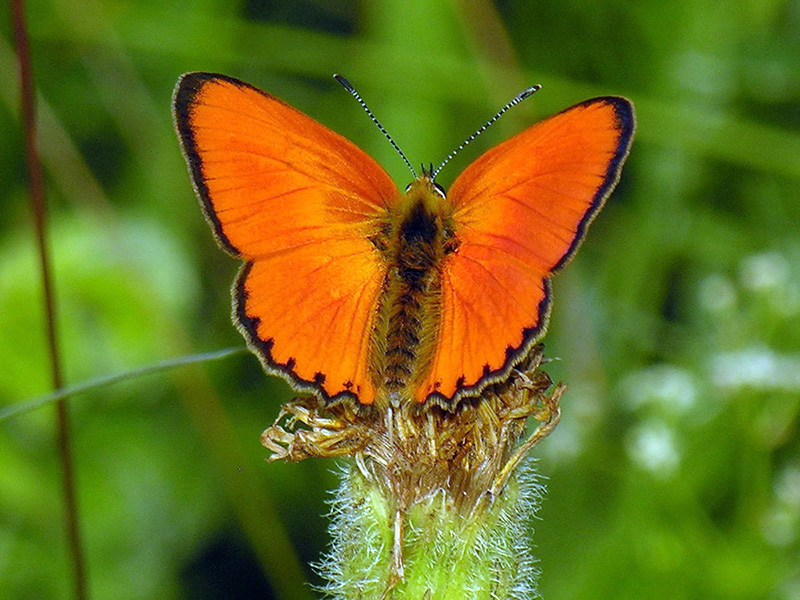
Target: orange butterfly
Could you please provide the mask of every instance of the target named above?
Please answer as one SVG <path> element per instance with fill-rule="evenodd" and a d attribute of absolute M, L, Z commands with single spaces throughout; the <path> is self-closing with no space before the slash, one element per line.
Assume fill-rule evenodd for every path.
<path fill-rule="evenodd" d="M 478 396 L 487 385 L 505 379 L 545 331 L 551 302 L 550 278 L 572 258 L 588 227 L 617 182 L 634 133 L 633 105 L 621 96 L 589 99 L 533 126 L 482 155 L 458 177 L 447 194 L 434 180 L 438 170 L 424 170 L 402 193 L 374 160 L 346 139 L 274 97 L 246 83 L 219 74 L 189 73 L 180 78 L 174 97 L 175 122 L 197 194 L 221 247 L 245 262 L 234 285 L 234 317 L 244 337 L 268 371 L 284 376 L 296 387 L 334 401 L 346 397 L 379 407 L 411 401 L 452 407 L 460 398 Z M 535 90 L 527 89 L 494 118 Z M 365 107 L 362 100 L 343 78 L 338 78 Z"/>

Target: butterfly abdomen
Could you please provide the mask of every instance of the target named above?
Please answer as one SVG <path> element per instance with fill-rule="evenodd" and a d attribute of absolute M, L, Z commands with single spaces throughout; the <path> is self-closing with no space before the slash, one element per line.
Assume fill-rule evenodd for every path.
<path fill-rule="evenodd" d="M 430 190 L 427 180 L 418 180 L 407 193 L 401 208 L 388 225 L 382 251 L 387 267 L 376 327 L 373 336 L 373 372 L 379 403 L 383 395 L 387 401 L 409 400 L 413 395 L 414 389 L 428 371 L 439 331 L 441 295 L 441 268 L 448 247 L 447 240 L 453 235 L 448 229 L 447 207 L 445 199 Z"/>

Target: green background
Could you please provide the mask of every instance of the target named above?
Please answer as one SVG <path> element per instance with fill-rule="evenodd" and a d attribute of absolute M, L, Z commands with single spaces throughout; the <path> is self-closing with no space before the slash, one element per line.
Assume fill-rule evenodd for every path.
<path fill-rule="evenodd" d="M 349 95 L 330 78 L 334 71 L 348 76 L 414 163 L 436 163 L 518 91 L 535 82 L 545 86 L 460 155 L 438 178 L 445 187 L 479 153 L 540 118 L 594 95 L 624 94 L 636 104 L 639 130 L 620 183 L 571 266 L 555 280 L 555 307 L 546 343 L 551 375 L 569 383 L 560 426 L 535 452 L 549 489 L 534 532 L 545 598 L 800 599 L 800 200 L 800 3 L 795 1 L 590 2 L 401 0 L 349 2 L 30 0 L 27 7 L 39 102 L 40 146 L 47 179 L 49 220 L 64 368 L 69 384 L 183 355 L 242 344 L 230 320 L 229 288 L 238 265 L 217 248 L 195 200 L 172 127 L 169 102 L 178 75 L 193 70 L 224 72 L 262 87 L 355 141 L 383 164 L 401 187 L 410 181 L 408 171 Z M 96 598 L 308 598 L 312 593 L 298 581 L 320 582 L 308 566 L 326 549 L 326 498 L 338 481 L 333 461 L 266 465 L 258 437 L 292 393 L 283 381 L 264 376 L 255 357 L 242 354 L 221 361 L 144 377 L 72 399 L 77 488 L 92 595 Z M 50 391 L 39 273 L 29 207 L 10 20 L 5 6 L 0 17 L 0 404 L 16 404 Z M 71 574 L 66 549 L 52 407 L 0 422 L 0 598 L 70 598 Z"/>

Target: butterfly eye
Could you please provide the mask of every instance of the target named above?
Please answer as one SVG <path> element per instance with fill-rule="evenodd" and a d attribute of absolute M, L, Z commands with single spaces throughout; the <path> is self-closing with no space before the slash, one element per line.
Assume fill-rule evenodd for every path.
<path fill-rule="evenodd" d="M 444 187 L 434 182 L 434 187 L 436 191 L 442 198 L 446 198 L 446 193 Z"/>

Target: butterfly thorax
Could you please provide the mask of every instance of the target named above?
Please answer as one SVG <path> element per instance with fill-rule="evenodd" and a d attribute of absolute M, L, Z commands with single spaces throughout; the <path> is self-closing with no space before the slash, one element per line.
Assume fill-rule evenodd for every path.
<path fill-rule="evenodd" d="M 441 310 L 442 267 L 448 255 L 456 251 L 459 242 L 455 236 L 452 205 L 428 177 L 422 176 L 413 182 L 381 227 L 380 232 L 371 238 L 387 267 L 381 295 L 378 314 L 371 341 L 372 353 L 371 371 L 376 390 L 377 405 L 396 404 L 418 398 L 417 387 L 430 368 L 438 335 Z"/>

